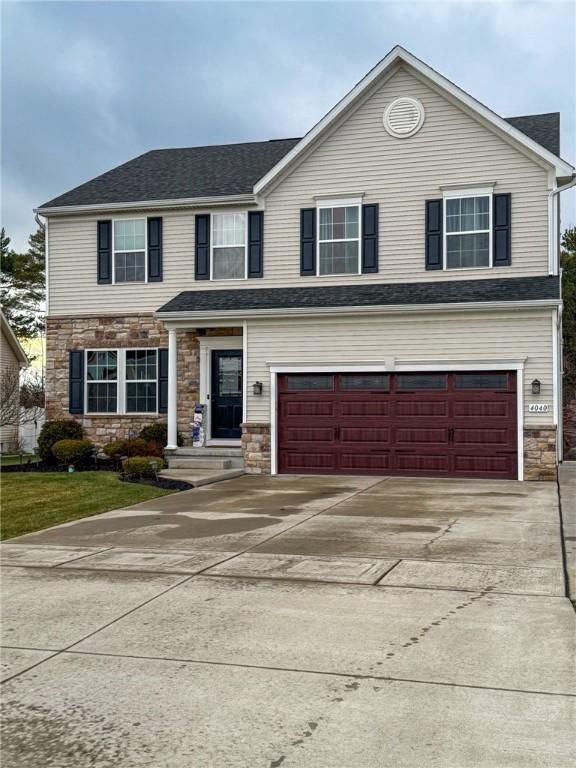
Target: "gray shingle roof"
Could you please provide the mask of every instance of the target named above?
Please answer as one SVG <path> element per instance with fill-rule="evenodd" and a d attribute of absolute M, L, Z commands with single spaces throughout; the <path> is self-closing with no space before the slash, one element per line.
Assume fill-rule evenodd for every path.
<path fill-rule="evenodd" d="M 174 200 L 201 197 L 216 197 L 251 193 L 255 184 L 301 140 L 297 138 L 249 143 L 174 149 L 153 150 L 131 160 L 43 204 L 41 208 L 68 206 Z M 554 154 L 559 155 L 559 112 L 540 115 L 508 118 L 507 121 Z"/>
<path fill-rule="evenodd" d="M 237 144 L 173 149 L 153 150 L 131 160 L 62 195 L 44 203 L 42 207 L 68 206 L 149 201 L 160 201 L 201 197 L 213 197 L 252 193 L 254 184 L 274 166 L 300 139 L 299 138 Z"/>
<path fill-rule="evenodd" d="M 556 156 L 560 156 L 560 113 L 555 112 L 542 114 L 514 117 L 506 119 L 510 124 L 531 138 Z"/>
<path fill-rule="evenodd" d="M 555 299 L 560 297 L 559 276 L 544 276 L 467 280 L 431 281 L 413 283 L 391 284 L 386 283 L 278 288 L 232 289 L 199 290 L 182 292 L 158 310 L 159 315 L 170 312 L 190 312 L 251 311 L 255 310 L 357 307 L 475 302 L 512 301 Z"/>

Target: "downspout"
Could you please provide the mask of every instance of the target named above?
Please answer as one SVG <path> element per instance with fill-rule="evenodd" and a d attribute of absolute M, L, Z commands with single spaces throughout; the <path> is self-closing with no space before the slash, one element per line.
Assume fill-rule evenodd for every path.
<path fill-rule="evenodd" d="M 563 462 L 563 350 L 562 327 L 562 305 L 559 305 L 556 315 L 556 341 L 557 359 L 555 363 L 557 368 L 555 377 L 557 389 L 554 397 L 557 404 L 557 426 L 556 438 L 558 463 Z M 560 292 L 562 287 L 562 271 L 560 265 L 560 256 L 559 229 L 559 219 L 558 215 L 552 215 L 550 223 L 553 240 L 553 261 L 551 273 L 560 275 Z M 553 214 L 558 210 L 556 198 L 560 193 L 576 186 L 576 174 L 568 183 L 560 187 L 552 188 L 549 192 L 549 209 Z"/>

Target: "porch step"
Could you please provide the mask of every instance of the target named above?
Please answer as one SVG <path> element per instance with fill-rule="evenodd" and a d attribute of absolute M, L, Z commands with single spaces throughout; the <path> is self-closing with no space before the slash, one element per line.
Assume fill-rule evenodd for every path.
<path fill-rule="evenodd" d="M 207 470 L 224 470 L 233 468 L 233 461 L 229 458 L 222 458 L 202 456 L 197 457 L 177 455 L 167 457 L 169 469 Z"/>
<path fill-rule="evenodd" d="M 211 447 L 200 447 L 196 448 L 190 447 L 179 447 L 171 454 L 175 456 L 212 457 L 226 458 L 237 457 L 242 457 L 242 449 L 240 446 L 236 447 L 215 446 Z"/>
<path fill-rule="evenodd" d="M 215 446 L 202 448 L 182 447 L 165 454 L 169 469 L 196 469 L 200 470 L 209 469 L 243 469 L 244 461 L 241 447 L 224 447 Z"/>
<path fill-rule="evenodd" d="M 202 470 L 192 469 L 167 469 L 159 473 L 159 476 L 163 478 L 182 481 L 188 483 L 195 488 L 238 477 L 244 474 L 244 469 L 211 470 L 207 469 Z"/>

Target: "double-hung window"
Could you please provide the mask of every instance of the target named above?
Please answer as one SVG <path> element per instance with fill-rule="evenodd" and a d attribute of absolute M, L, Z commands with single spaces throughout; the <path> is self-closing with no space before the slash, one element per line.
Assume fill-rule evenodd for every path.
<path fill-rule="evenodd" d="M 115 283 L 136 282 L 145 282 L 147 278 L 146 271 L 146 219 L 127 219 L 123 220 L 117 219 L 113 221 L 113 271 Z"/>
<path fill-rule="evenodd" d="M 158 349 L 142 349 L 86 350 L 86 414 L 117 414 L 158 413 Z"/>
<path fill-rule="evenodd" d="M 125 409 L 126 413 L 144 413 L 157 411 L 157 349 L 144 349 L 142 350 L 126 350 L 125 357 L 125 384 L 126 390 Z"/>
<path fill-rule="evenodd" d="M 118 350 L 106 350 L 102 351 L 86 351 L 86 393 L 87 413 L 116 413 L 118 409 Z"/>
<path fill-rule="evenodd" d="M 322 204 L 318 206 L 318 275 L 360 274 L 360 204 L 352 201 L 342 201 L 338 204 Z"/>
<path fill-rule="evenodd" d="M 211 276 L 213 280 L 238 279 L 246 279 L 247 275 L 247 215 L 244 211 L 239 213 L 222 213 L 212 214 L 212 243 Z"/>
<path fill-rule="evenodd" d="M 491 236 L 492 222 L 492 192 L 484 192 L 452 193 L 444 197 L 445 269 L 464 269 L 488 267 L 492 266 L 492 240 Z"/>

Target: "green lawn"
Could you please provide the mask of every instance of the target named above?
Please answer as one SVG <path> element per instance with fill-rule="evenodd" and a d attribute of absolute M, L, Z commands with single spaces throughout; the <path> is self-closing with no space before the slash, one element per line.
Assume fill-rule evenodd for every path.
<path fill-rule="evenodd" d="M 1 505 L 0 538 L 5 539 L 29 533 L 61 523 L 119 508 L 164 495 L 172 492 L 149 486 L 121 482 L 115 472 L 95 472 L 59 473 L 38 473 L 32 472 L 6 473 L 1 476 Z"/>

